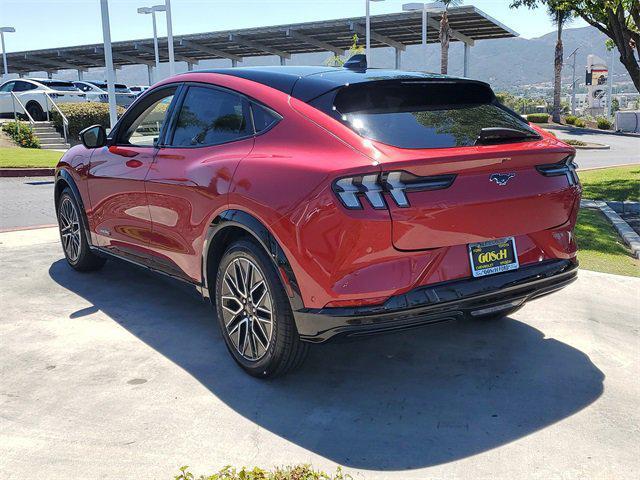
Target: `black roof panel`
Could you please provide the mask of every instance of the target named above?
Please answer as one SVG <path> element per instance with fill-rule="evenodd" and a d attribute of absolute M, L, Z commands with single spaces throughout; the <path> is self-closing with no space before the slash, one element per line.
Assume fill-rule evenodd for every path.
<path fill-rule="evenodd" d="M 329 91 L 350 84 L 375 81 L 396 80 L 432 80 L 437 79 L 468 80 L 439 74 L 379 69 L 353 70 L 337 67 L 305 66 L 266 66 L 262 67 L 243 67 L 200 70 L 186 73 L 214 73 L 234 76 L 246 79 L 272 87 L 303 101 L 308 102 Z"/>

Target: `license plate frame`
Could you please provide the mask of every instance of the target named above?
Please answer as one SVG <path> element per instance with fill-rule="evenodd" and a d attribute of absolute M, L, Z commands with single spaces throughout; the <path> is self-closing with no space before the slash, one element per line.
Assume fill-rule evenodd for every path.
<path fill-rule="evenodd" d="M 519 265 L 515 239 L 514 237 L 504 237 L 504 238 L 469 244 L 468 245 L 468 250 L 472 275 L 476 278 L 518 269 Z M 482 254 L 489 254 L 493 253 L 496 255 L 488 255 L 488 258 L 482 258 Z"/>

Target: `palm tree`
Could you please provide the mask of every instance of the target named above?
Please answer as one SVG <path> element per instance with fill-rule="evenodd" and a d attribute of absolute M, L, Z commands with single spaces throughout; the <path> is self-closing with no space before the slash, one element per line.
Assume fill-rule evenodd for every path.
<path fill-rule="evenodd" d="M 561 1 L 550 1 L 547 5 L 551 17 L 557 28 L 557 39 L 555 48 L 554 67 L 554 88 L 553 101 L 552 120 L 556 123 L 560 123 L 561 103 L 561 78 L 563 62 L 563 50 L 562 33 L 564 25 L 570 20 L 570 12 L 562 7 Z"/>
<path fill-rule="evenodd" d="M 448 68 L 448 54 L 451 35 L 451 29 L 448 20 L 448 10 L 452 7 L 458 7 L 463 3 L 462 0 L 443 0 L 439 3 L 443 4 L 444 10 L 440 23 L 439 38 L 441 45 L 441 74 L 447 74 Z"/>

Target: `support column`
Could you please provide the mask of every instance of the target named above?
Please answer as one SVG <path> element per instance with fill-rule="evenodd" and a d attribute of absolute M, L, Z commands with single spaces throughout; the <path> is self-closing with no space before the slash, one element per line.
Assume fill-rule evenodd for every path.
<path fill-rule="evenodd" d="M 231 66 L 235 68 L 236 67 L 238 66 L 238 61 L 234 59 L 232 59 L 231 62 Z"/>
<path fill-rule="evenodd" d="M 193 71 L 194 64 L 188 62 L 187 65 L 187 71 L 191 72 L 192 71 Z"/>
<path fill-rule="evenodd" d="M 83 80 L 83 70 L 78 69 L 77 72 L 78 80 L 81 81 Z"/>
<path fill-rule="evenodd" d="M 400 49 L 396 48 L 395 49 L 395 68 L 396 70 L 400 70 L 402 68 L 401 66 L 402 52 Z"/>
<path fill-rule="evenodd" d="M 52 77 L 53 73 L 50 71 L 45 72 L 47 73 L 47 77 L 48 79 L 52 79 Z"/>
<path fill-rule="evenodd" d="M 153 80 L 152 66 L 148 64 L 147 67 L 148 80 L 148 84 L 151 85 L 154 83 Z"/>
<path fill-rule="evenodd" d="M 470 50 L 470 46 L 468 43 L 464 43 L 464 47 L 463 68 L 463 76 L 465 77 L 469 77 L 469 64 Z"/>
<path fill-rule="evenodd" d="M 281 66 L 285 66 L 286 64 L 286 58 L 284 57 L 280 57 L 280 64 Z"/>

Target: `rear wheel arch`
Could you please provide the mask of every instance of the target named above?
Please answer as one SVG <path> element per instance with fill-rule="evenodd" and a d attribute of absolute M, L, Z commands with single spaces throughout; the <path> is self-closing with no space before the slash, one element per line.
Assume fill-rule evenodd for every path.
<path fill-rule="evenodd" d="M 32 112 L 38 112 L 37 115 L 40 118 L 34 118 L 35 121 L 42 121 L 45 117 L 45 110 L 41 104 L 36 100 L 29 100 L 25 106 L 26 110 L 33 116 Z"/>
<path fill-rule="evenodd" d="M 296 310 L 304 307 L 299 287 L 291 266 L 282 248 L 276 239 L 260 220 L 248 213 L 240 210 L 231 209 L 223 212 L 216 217 L 210 225 L 207 233 L 202 255 L 202 274 L 204 291 L 208 292 L 211 302 L 215 303 L 215 296 L 212 291 L 214 287 L 218 267 L 227 248 L 233 243 L 243 238 L 251 240 L 259 244 L 267 253 L 275 265 L 290 300 L 292 309 Z"/>

